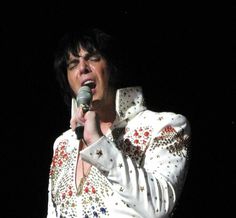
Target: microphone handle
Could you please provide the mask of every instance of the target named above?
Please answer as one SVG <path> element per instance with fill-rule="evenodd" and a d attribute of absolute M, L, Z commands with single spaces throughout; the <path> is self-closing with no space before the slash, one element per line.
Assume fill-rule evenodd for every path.
<path fill-rule="evenodd" d="M 75 130 L 76 135 L 78 140 L 82 139 L 83 138 L 84 126 L 80 125 L 78 125 Z"/>
<path fill-rule="evenodd" d="M 83 138 L 84 126 L 80 124 L 78 124 L 75 130 L 76 136 L 77 134 L 77 139 L 79 140 Z M 89 110 L 89 105 L 85 104 L 81 104 L 80 106 L 82 107 L 82 110 L 84 114 Z"/>

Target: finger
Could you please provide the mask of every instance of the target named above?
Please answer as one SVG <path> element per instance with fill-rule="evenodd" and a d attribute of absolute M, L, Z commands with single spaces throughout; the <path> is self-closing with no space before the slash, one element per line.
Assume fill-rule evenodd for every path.
<path fill-rule="evenodd" d="M 84 120 L 84 115 L 83 111 L 81 107 L 79 107 L 74 115 L 71 119 L 70 122 L 70 126 L 72 130 L 75 130 L 78 125 L 79 124 L 84 125 L 85 119 Z"/>
<path fill-rule="evenodd" d="M 82 108 L 82 112 L 85 114 L 88 110 L 89 112 L 89 105 L 87 104 L 81 104 L 80 107 Z"/>
<path fill-rule="evenodd" d="M 72 117 L 70 121 L 70 126 L 72 130 L 75 130 L 76 127 L 78 122 L 77 123 L 76 117 Z"/>

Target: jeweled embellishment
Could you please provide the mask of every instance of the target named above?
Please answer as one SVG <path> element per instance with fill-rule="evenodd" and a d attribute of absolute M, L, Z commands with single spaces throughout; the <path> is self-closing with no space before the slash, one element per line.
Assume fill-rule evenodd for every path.
<path fill-rule="evenodd" d="M 183 157 L 186 157 L 186 152 L 191 140 L 189 136 L 185 135 L 183 128 L 181 131 L 177 132 L 173 127 L 169 125 L 170 126 L 166 126 L 161 132 L 160 136 L 154 138 L 154 146 L 157 146 L 163 148 L 165 147 L 169 152 L 175 156 L 176 155 Z"/>
<path fill-rule="evenodd" d="M 97 149 L 96 151 L 96 155 L 98 156 L 99 159 L 103 154 L 103 153 L 101 149 Z"/>

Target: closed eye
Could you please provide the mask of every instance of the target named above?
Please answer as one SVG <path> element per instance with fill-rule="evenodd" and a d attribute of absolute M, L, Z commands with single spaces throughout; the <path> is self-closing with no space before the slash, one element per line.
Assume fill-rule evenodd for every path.
<path fill-rule="evenodd" d="M 89 60 L 94 61 L 98 61 L 102 58 L 101 57 L 99 54 L 92 54 L 89 58 Z"/>
<path fill-rule="evenodd" d="M 92 61 L 99 61 L 101 59 L 101 55 L 97 53 L 90 53 L 86 54 L 84 58 L 87 62 L 89 60 Z"/>
<path fill-rule="evenodd" d="M 67 69 L 70 70 L 71 70 L 79 64 L 79 60 L 78 59 L 74 59 L 70 61 L 67 63 Z"/>
<path fill-rule="evenodd" d="M 97 62 L 101 60 L 101 55 L 97 53 L 87 53 L 84 57 L 80 56 L 78 57 L 80 58 L 75 58 L 68 61 L 67 66 L 67 70 L 73 70 L 80 62 L 80 60 L 78 59 L 82 58 L 86 61 L 92 61 Z"/>

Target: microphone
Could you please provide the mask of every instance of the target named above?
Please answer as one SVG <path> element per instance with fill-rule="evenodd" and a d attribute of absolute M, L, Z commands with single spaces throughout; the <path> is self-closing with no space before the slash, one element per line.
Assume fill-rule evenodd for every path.
<path fill-rule="evenodd" d="M 81 105 L 84 114 L 85 113 L 86 113 L 89 109 L 92 98 L 92 92 L 90 88 L 91 87 L 84 85 L 86 86 L 82 86 L 79 90 L 76 98 L 77 106 L 80 107 Z M 75 130 L 76 136 L 77 134 L 77 139 L 82 139 L 83 137 L 84 126 L 83 126 L 80 124 L 78 124 Z"/>

